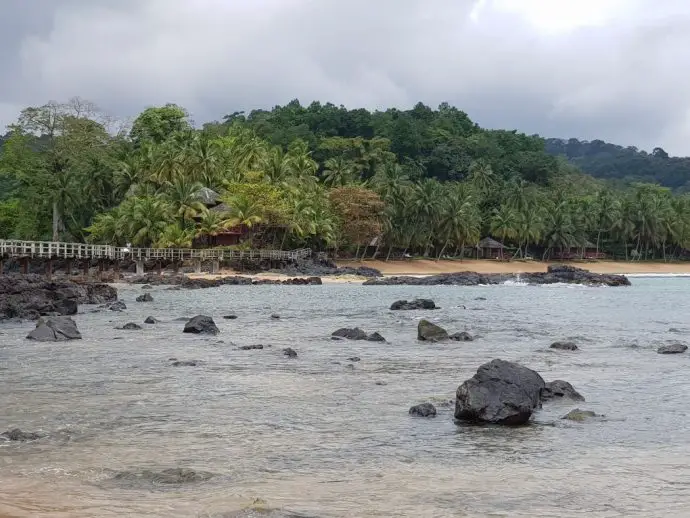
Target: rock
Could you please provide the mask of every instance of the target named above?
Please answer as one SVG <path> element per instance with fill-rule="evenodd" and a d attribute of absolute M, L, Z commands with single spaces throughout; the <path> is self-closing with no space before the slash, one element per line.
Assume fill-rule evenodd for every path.
<path fill-rule="evenodd" d="M 464 332 L 457 332 L 449 336 L 450 340 L 467 342 L 468 341 L 473 341 L 474 337 L 470 334 L 467 332 L 462 331 Z"/>
<path fill-rule="evenodd" d="M 388 383 L 384 381 L 377 381 L 376 380 L 375 385 L 380 386 L 384 386 L 388 385 Z"/>
<path fill-rule="evenodd" d="M 433 300 L 427 299 L 416 299 L 409 302 L 406 300 L 400 300 L 393 303 L 390 308 L 392 310 L 432 310 L 437 308 Z"/>
<path fill-rule="evenodd" d="M 78 296 L 78 304 L 104 304 L 117 301 L 118 296 L 117 291 L 115 288 L 107 284 L 99 283 L 90 283 L 86 284 L 77 284 L 76 289 Z"/>
<path fill-rule="evenodd" d="M 479 296 L 481 297 L 477 297 L 473 300 L 478 301 L 485 301 L 487 300 L 486 297 L 483 297 Z"/>
<path fill-rule="evenodd" d="M 117 329 L 122 330 L 141 330 L 142 328 L 141 326 L 135 323 L 131 322 L 130 322 Z"/>
<path fill-rule="evenodd" d="M 534 410 L 541 406 L 541 393 L 546 384 L 537 372 L 518 364 L 498 359 L 494 359 L 480 367 L 472 378 L 462 383 L 457 390 L 454 416 L 457 420 L 508 425 L 521 425 L 528 422 Z"/>
<path fill-rule="evenodd" d="M 140 287 L 142 288 L 140 289 L 145 290 L 152 290 L 153 288 L 154 287 L 148 284 L 147 284 Z"/>
<path fill-rule="evenodd" d="M 63 316 L 76 314 L 80 301 L 86 297 L 80 297 L 81 292 L 87 295 L 88 290 L 87 285 L 82 285 L 68 281 L 62 282 L 51 282 L 38 275 L 19 275 L 8 274 L 0 276 L 0 320 L 14 318 L 35 320 L 42 316 L 62 315 Z"/>
<path fill-rule="evenodd" d="M 288 348 L 283 349 L 283 354 L 289 358 L 296 358 L 297 356 L 297 352 L 293 349 L 288 347 Z"/>
<path fill-rule="evenodd" d="M 588 419 L 598 417 L 604 417 L 599 415 L 594 412 L 585 410 L 580 410 L 579 408 L 571 411 L 560 419 L 582 422 Z"/>
<path fill-rule="evenodd" d="M 159 320 L 151 316 L 148 316 L 144 321 L 145 324 L 155 324 L 159 323 Z"/>
<path fill-rule="evenodd" d="M 204 334 L 209 334 L 216 335 L 220 332 L 211 316 L 197 315 L 189 320 L 185 325 L 183 332 L 185 333 Z"/>
<path fill-rule="evenodd" d="M 119 312 L 123 311 L 127 309 L 127 307 L 124 302 L 120 301 L 117 301 L 106 305 L 105 308 L 110 310 Z"/>
<path fill-rule="evenodd" d="M 211 473 L 182 468 L 173 468 L 159 471 L 144 470 L 136 472 L 132 471 L 124 471 L 117 474 L 112 478 L 120 483 L 124 483 L 129 486 L 138 487 L 141 483 L 146 483 L 154 485 L 179 485 L 206 481 L 213 477 Z"/>
<path fill-rule="evenodd" d="M 550 346 L 551 349 L 566 350 L 573 351 L 578 349 L 577 345 L 573 342 L 569 341 L 564 341 L 562 342 L 558 341 L 553 343 Z"/>
<path fill-rule="evenodd" d="M 34 330 L 27 335 L 27 339 L 39 341 L 65 341 L 83 338 L 78 330 L 75 322 L 70 317 L 62 316 L 60 317 L 43 317 L 39 319 Z"/>
<path fill-rule="evenodd" d="M 418 340 L 425 341 L 439 342 L 440 341 L 448 340 L 449 336 L 446 330 L 437 325 L 430 322 L 424 319 L 421 319 L 418 324 Z"/>
<path fill-rule="evenodd" d="M 281 318 L 279 314 L 272 314 L 271 317 L 273 319 L 279 319 Z"/>
<path fill-rule="evenodd" d="M 224 317 L 223 315 L 223 319 L 229 320 L 233 320 L 238 318 L 237 315 L 225 315 Z"/>
<path fill-rule="evenodd" d="M 16 441 L 20 442 L 36 440 L 42 437 L 36 433 L 24 432 L 17 428 L 4 432 L 0 436 L 10 441 Z"/>
<path fill-rule="evenodd" d="M 177 367 L 196 366 L 200 365 L 200 362 L 196 360 L 185 360 L 181 361 L 179 360 L 176 360 L 172 361 L 171 366 Z"/>
<path fill-rule="evenodd" d="M 688 346 L 684 344 L 678 343 L 666 345 L 660 346 L 657 350 L 657 354 L 678 354 L 686 352 L 688 348 Z"/>
<path fill-rule="evenodd" d="M 341 328 L 332 333 L 332 337 L 343 338 L 353 340 L 365 340 L 369 337 L 366 332 L 359 328 Z"/>
<path fill-rule="evenodd" d="M 386 341 L 384 337 L 377 332 L 375 332 L 368 335 L 367 335 L 366 339 L 367 341 L 376 342 L 384 342 Z"/>
<path fill-rule="evenodd" d="M 673 333 L 681 333 L 681 330 L 673 327 L 668 329 L 668 332 Z"/>
<path fill-rule="evenodd" d="M 433 404 L 427 402 L 422 404 L 416 405 L 409 409 L 409 415 L 420 417 L 435 417 L 437 413 L 436 409 Z"/>
<path fill-rule="evenodd" d="M 557 398 L 568 398 L 577 401 L 585 401 L 585 398 L 578 392 L 574 388 L 570 383 L 562 380 L 556 380 L 544 384 L 546 385 L 542 390 L 541 397 L 542 401 L 546 401 Z"/>
<path fill-rule="evenodd" d="M 517 281 L 517 274 L 482 274 L 466 271 L 422 277 L 402 276 L 393 277 L 371 278 L 362 284 L 367 285 L 410 285 L 431 286 L 438 285 L 471 286 L 501 284 L 507 281 Z M 548 267 L 547 272 L 527 273 L 520 274 L 520 281 L 532 284 L 548 284 L 561 283 L 580 284 L 594 286 L 630 286 L 630 281 L 626 276 L 618 275 L 596 274 L 583 269 L 565 265 L 553 265 Z"/>
<path fill-rule="evenodd" d="M 250 345 L 240 346 L 239 349 L 242 350 L 257 350 L 264 349 L 264 346 L 260 344 L 256 344 L 258 345 Z"/>
<path fill-rule="evenodd" d="M 348 358 L 348 361 L 357 362 L 361 361 L 361 359 L 362 358 L 354 356 L 356 357 L 352 357 Z"/>
<path fill-rule="evenodd" d="M 151 294 L 147 292 L 146 294 L 141 295 L 136 298 L 136 302 L 153 302 L 154 300 Z"/>

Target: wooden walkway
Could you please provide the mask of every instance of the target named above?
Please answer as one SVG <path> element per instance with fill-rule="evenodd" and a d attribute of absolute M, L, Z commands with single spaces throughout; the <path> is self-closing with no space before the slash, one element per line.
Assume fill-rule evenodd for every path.
<path fill-rule="evenodd" d="M 224 248 L 198 249 L 183 249 L 131 248 L 77 243 L 0 240 L 0 258 L 7 259 L 13 258 L 20 259 L 43 259 L 127 261 L 183 261 L 187 260 L 206 261 L 220 261 L 240 259 L 257 260 L 296 260 L 308 258 L 311 254 L 311 249 L 301 249 L 289 251 L 275 250 L 250 250 L 242 251 Z"/>

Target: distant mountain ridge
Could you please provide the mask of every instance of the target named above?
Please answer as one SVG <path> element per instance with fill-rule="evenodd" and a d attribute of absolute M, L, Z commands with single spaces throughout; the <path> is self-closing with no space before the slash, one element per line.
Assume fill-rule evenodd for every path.
<path fill-rule="evenodd" d="M 632 146 L 625 147 L 598 140 L 588 141 L 573 139 L 545 138 L 545 152 L 555 156 L 565 156 L 569 162 L 594 177 L 602 179 L 620 181 L 627 183 L 634 182 L 657 183 L 676 190 L 690 191 L 690 157 L 670 157 L 664 149 L 657 147 L 650 153 Z"/>

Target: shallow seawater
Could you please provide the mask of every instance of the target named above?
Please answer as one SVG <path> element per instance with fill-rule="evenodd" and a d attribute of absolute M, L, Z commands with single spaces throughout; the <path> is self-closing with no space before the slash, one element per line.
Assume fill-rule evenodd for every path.
<path fill-rule="evenodd" d="M 0 326 L 0 431 L 16 427 L 47 436 L 33 443 L 0 442 L 0 517 L 155 517 L 308 516 L 312 517 L 599 516 L 687 516 L 690 512 L 690 355 L 658 355 L 655 348 L 667 341 L 688 341 L 690 278 L 635 278 L 630 288 L 593 288 L 568 286 L 384 287 L 349 285 L 297 286 L 235 286 L 193 291 L 153 290 L 154 303 L 135 303 L 140 287 L 120 286 L 120 297 L 129 305 L 125 313 L 97 312 L 85 305 L 76 319 L 84 340 L 55 344 L 32 343 L 24 339 L 33 323 Z M 588 401 L 547 403 L 529 427 L 515 428 L 455 426 L 450 401 L 458 385 L 493 357 L 514 360 L 539 371 L 545 379 L 568 379 Z M 480 338 L 468 343 L 428 344 L 416 341 L 416 322 L 425 316 L 454 332 L 466 330 Z M 222 331 L 216 338 L 181 334 L 184 323 L 175 318 L 210 313 Z M 331 341 L 329 333 L 344 325 L 382 333 L 389 343 Z M 387 308 L 395 299 L 432 297 L 442 309 L 430 312 L 391 312 Z M 576 423 L 559 419 L 575 406 L 607 416 L 604 420 Z M 432 401 L 440 411 L 434 420 L 409 417 L 411 404 Z M 183 484 L 169 484 L 159 473 L 180 468 L 202 474 Z M 137 332 L 114 329 L 128 322 L 142 323 L 149 314 L 163 321 Z M 577 352 L 548 351 L 550 342 L 573 338 L 581 348 Z M 197 367 L 172 367 L 170 358 L 201 361 Z M 258 499 L 274 512 L 241 511 Z M 300 356 L 289 360 L 281 351 L 291 346 Z M 239 350 L 240 345 L 264 344 L 262 350 Z M 232 312 L 237 320 L 221 319 Z"/>

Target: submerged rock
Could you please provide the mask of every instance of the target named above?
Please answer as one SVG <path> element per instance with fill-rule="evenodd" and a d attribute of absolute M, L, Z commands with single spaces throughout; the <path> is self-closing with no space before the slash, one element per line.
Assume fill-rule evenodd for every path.
<path fill-rule="evenodd" d="M 357 328 L 342 328 L 335 331 L 332 334 L 333 337 L 343 338 L 351 340 L 366 340 L 368 336 L 366 332 L 361 329 L 356 327 Z"/>
<path fill-rule="evenodd" d="M 437 308 L 433 300 L 427 299 L 414 299 L 413 301 L 399 300 L 393 303 L 390 308 L 392 310 L 432 310 Z"/>
<path fill-rule="evenodd" d="M 127 309 L 127 307 L 125 303 L 121 301 L 114 301 L 116 302 L 102 306 L 106 309 L 113 311 L 119 312 L 123 311 Z"/>
<path fill-rule="evenodd" d="M 450 341 L 451 340 L 458 341 L 473 341 L 474 337 L 470 334 L 467 332 L 462 331 L 464 332 L 457 332 L 449 336 Z"/>
<path fill-rule="evenodd" d="M 422 404 L 416 405 L 409 409 L 409 415 L 420 417 L 435 417 L 437 413 L 436 409 L 433 404 L 427 402 Z"/>
<path fill-rule="evenodd" d="M 159 320 L 151 316 L 148 316 L 144 321 L 145 324 L 155 324 L 159 323 Z"/>
<path fill-rule="evenodd" d="M 584 410 L 580 410 L 579 408 L 571 411 L 560 419 L 575 421 L 578 422 L 582 422 L 588 419 L 599 417 L 604 417 L 601 415 L 599 415 L 592 411 Z"/>
<path fill-rule="evenodd" d="M 659 347 L 657 350 L 657 353 L 662 354 L 678 354 L 686 352 L 688 348 L 688 346 L 684 344 L 678 343 L 673 344 L 665 345 Z"/>
<path fill-rule="evenodd" d="M 154 300 L 151 294 L 147 292 L 146 294 L 141 295 L 136 298 L 136 302 L 153 302 Z"/>
<path fill-rule="evenodd" d="M 177 367 L 197 366 L 201 364 L 202 363 L 197 360 L 173 360 L 170 366 Z"/>
<path fill-rule="evenodd" d="M 289 347 L 284 349 L 283 350 L 283 354 L 289 358 L 296 358 L 297 356 L 297 352 L 293 349 Z"/>
<path fill-rule="evenodd" d="M 446 330 L 439 326 L 428 321 L 429 320 L 421 319 L 418 324 L 418 340 L 423 341 L 429 341 L 436 342 L 448 340 L 449 336 Z"/>
<path fill-rule="evenodd" d="M 229 320 L 233 320 L 238 318 L 236 314 L 235 316 L 234 314 L 232 315 L 227 315 L 223 316 L 223 319 Z"/>
<path fill-rule="evenodd" d="M 542 401 L 547 401 L 556 398 L 568 398 L 577 401 L 585 401 L 585 398 L 578 392 L 575 389 L 570 383 L 562 380 L 557 380 L 546 383 L 541 392 L 541 397 Z"/>
<path fill-rule="evenodd" d="M 158 471 L 149 470 L 135 471 L 125 471 L 115 474 L 113 480 L 126 485 L 136 487 L 141 484 L 162 485 L 179 485 L 193 483 L 197 483 L 209 480 L 214 476 L 212 473 L 183 468 L 171 468 Z"/>
<path fill-rule="evenodd" d="M 361 361 L 361 358 L 356 356 L 354 357 L 352 357 L 348 358 L 348 361 L 357 362 Z"/>
<path fill-rule="evenodd" d="M 211 316 L 197 315 L 189 320 L 185 325 L 183 333 L 206 334 L 216 335 L 220 332 Z"/>
<path fill-rule="evenodd" d="M 375 332 L 368 335 L 367 335 L 366 339 L 367 341 L 376 342 L 384 342 L 386 341 L 384 337 L 380 334 L 377 332 Z"/>
<path fill-rule="evenodd" d="M 42 435 L 36 434 L 38 433 L 25 432 L 17 428 L 1 433 L 0 436 L 1 437 L 7 440 L 12 441 L 22 442 L 40 439 Z"/>
<path fill-rule="evenodd" d="M 59 317 L 43 317 L 39 319 L 34 330 L 29 333 L 26 338 L 29 339 L 43 342 L 48 341 L 56 342 L 61 341 L 73 340 L 82 338 L 81 334 L 78 330 L 75 322 L 70 317 L 64 316 Z"/>
<path fill-rule="evenodd" d="M 573 351 L 578 349 L 578 347 L 574 342 L 568 341 L 559 341 L 552 343 L 550 346 L 551 349 L 566 350 Z"/>
<path fill-rule="evenodd" d="M 276 319 L 276 320 L 281 318 L 282 317 L 278 314 L 275 314 L 275 313 L 271 315 L 271 319 Z"/>
<path fill-rule="evenodd" d="M 240 346 L 239 349 L 242 350 L 259 350 L 264 349 L 264 345 L 258 344 L 254 345 L 250 345 Z"/>
<path fill-rule="evenodd" d="M 479 367 L 475 375 L 461 384 L 457 390 L 454 416 L 459 421 L 480 422 L 507 425 L 521 425 L 528 422 L 534 410 L 541 406 L 541 392 L 545 385 L 544 380 L 537 372 L 516 363 L 495 359 Z"/>
<path fill-rule="evenodd" d="M 130 322 L 117 329 L 120 330 L 141 330 L 142 328 L 141 326 L 135 323 L 131 322 Z"/>

